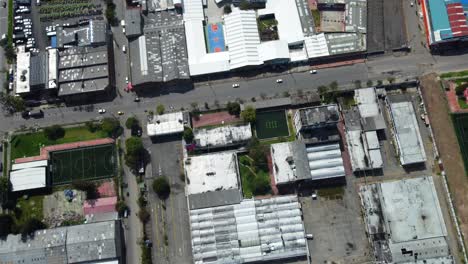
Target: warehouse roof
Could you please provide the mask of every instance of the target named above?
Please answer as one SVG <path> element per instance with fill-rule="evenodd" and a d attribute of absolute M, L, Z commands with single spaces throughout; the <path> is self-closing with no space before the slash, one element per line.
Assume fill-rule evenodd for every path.
<path fill-rule="evenodd" d="M 16 78 L 16 94 L 27 93 L 31 92 L 30 91 L 30 69 L 31 57 L 31 53 L 24 50 L 24 46 L 20 46 L 17 53 L 16 58 L 16 72 L 15 70 Z"/>
<path fill-rule="evenodd" d="M 148 121 L 147 128 L 147 132 L 149 136 L 160 136 L 172 134 L 180 133 L 184 131 L 184 116 L 183 112 L 175 112 L 173 113 L 169 113 L 161 115 L 154 115 L 151 121 Z"/>
<path fill-rule="evenodd" d="M 10 173 L 10 180 L 13 192 L 20 191 L 36 189 L 41 188 L 45 188 L 47 185 L 46 179 L 47 179 L 47 167 L 34 167 L 32 168 L 28 168 L 12 171 Z"/>
<path fill-rule="evenodd" d="M 304 41 L 304 36 L 300 19 L 298 11 L 295 0 L 268 0 L 264 9 L 258 9 L 257 11 L 259 17 L 273 14 L 278 23 L 278 31 L 279 39 L 286 42 L 290 45 L 298 44 Z"/>
<path fill-rule="evenodd" d="M 47 52 L 41 52 L 35 56 L 31 56 L 30 69 L 30 85 L 33 86 L 45 86 L 47 82 L 48 78 L 48 59 Z"/>
<path fill-rule="evenodd" d="M 329 56 L 330 54 L 328 48 L 327 41 L 324 33 L 320 33 L 315 35 L 309 36 L 304 39 L 304 41 L 307 53 L 309 58 L 316 58 L 320 57 Z"/>
<path fill-rule="evenodd" d="M 261 60 L 265 62 L 279 59 L 288 60 L 290 60 L 288 43 L 284 40 L 275 40 L 271 41 L 261 42 L 259 46 L 258 47 L 260 55 Z"/>
<path fill-rule="evenodd" d="M 183 17 L 184 21 L 203 21 L 205 18 L 203 10 L 203 5 L 202 0 L 184 0 L 183 3 Z"/>
<path fill-rule="evenodd" d="M 303 126 L 319 126 L 331 124 L 335 124 L 339 121 L 340 117 L 338 110 L 338 106 L 334 104 L 329 104 L 331 105 L 326 105 L 306 108 L 298 109 L 299 120 L 296 120 Z"/>
<path fill-rule="evenodd" d="M 425 162 L 426 160 L 426 156 L 422 139 L 420 133 L 419 126 L 412 103 L 399 96 L 388 96 L 390 107 L 392 120 L 395 133 L 394 136 L 398 148 L 400 163 L 403 165 Z"/>
<path fill-rule="evenodd" d="M 335 55 L 349 53 L 360 52 L 366 50 L 366 38 L 365 34 L 351 33 L 327 33 L 325 35 L 328 45 L 330 55 Z"/>
<path fill-rule="evenodd" d="M 257 25 L 256 14 L 253 10 L 244 11 L 237 8 L 233 8 L 232 12 L 225 16 L 224 23 L 225 21 L 226 45 L 228 46 L 230 63 L 230 69 L 240 68 L 246 66 L 254 66 L 263 64 L 257 47 L 260 45 L 260 38 Z"/>
<path fill-rule="evenodd" d="M 188 184 L 186 186 L 186 194 L 190 195 L 193 194 L 234 189 L 239 189 L 239 182 L 237 162 L 237 155 L 233 152 L 219 152 L 211 154 L 190 157 L 185 162 L 185 170 Z"/>
<path fill-rule="evenodd" d="M 380 240 L 375 243 L 377 260 L 383 260 L 394 263 L 413 263 L 416 253 L 419 260 L 425 263 L 454 263 L 450 255 L 446 238 L 447 232 L 434 184 L 432 177 L 417 177 L 419 178 L 405 179 L 396 181 L 372 184 L 361 187 L 360 194 L 366 216 L 366 224 L 371 237 L 385 237 L 387 240 Z"/>
<path fill-rule="evenodd" d="M 130 37 L 140 35 L 142 34 L 142 27 L 143 27 L 142 23 L 141 14 L 141 10 L 138 8 L 129 8 L 125 10 L 125 32 L 126 36 Z"/>
<path fill-rule="evenodd" d="M 0 240 L 0 262 L 10 263 L 58 264 L 83 262 L 90 263 L 96 263 L 101 260 L 118 260 L 121 255 L 120 229 L 118 228 L 119 222 L 113 221 L 104 222 L 55 228 L 36 231 L 34 236 L 26 241 L 22 240 L 21 235 L 9 235 L 6 240 Z"/>
<path fill-rule="evenodd" d="M 12 164 L 12 169 L 13 171 L 18 170 L 31 168 L 40 167 L 47 167 L 48 163 L 48 160 L 38 160 L 40 161 L 35 161 L 22 163 L 16 164 Z"/>
<path fill-rule="evenodd" d="M 357 104 L 359 111 L 360 115 L 362 118 L 361 122 L 365 130 L 376 130 L 385 129 L 386 125 L 379 105 L 377 99 L 376 91 L 374 87 L 370 88 L 356 89 L 355 92 L 354 98 Z"/>
<path fill-rule="evenodd" d="M 194 210 L 190 210 L 190 222 L 192 233 L 192 249 L 195 263 L 208 263 L 216 264 L 227 263 L 244 263 L 274 261 L 279 261 L 291 258 L 306 257 L 307 249 L 301 211 L 297 196 L 278 196 L 273 198 L 244 200 L 237 204 Z"/>
<path fill-rule="evenodd" d="M 199 147 L 215 147 L 226 146 L 244 143 L 252 138 L 252 132 L 250 124 L 243 124 L 239 125 L 229 125 L 212 128 L 204 128 L 196 129 L 194 133 L 194 140 Z"/>

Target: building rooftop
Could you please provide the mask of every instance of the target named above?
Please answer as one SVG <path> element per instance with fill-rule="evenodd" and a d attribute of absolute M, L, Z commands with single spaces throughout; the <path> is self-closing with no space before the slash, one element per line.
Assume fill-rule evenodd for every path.
<path fill-rule="evenodd" d="M 129 42 L 129 50 L 131 58 L 131 64 L 132 84 L 137 85 L 146 83 L 163 82 L 167 82 L 175 80 L 189 79 L 189 71 L 186 46 L 185 31 L 181 15 L 173 11 L 167 11 L 155 13 L 151 13 L 144 17 L 143 35 Z"/>
<path fill-rule="evenodd" d="M 112 197 L 108 197 L 100 198 L 92 200 L 86 200 L 83 205 L 83 211 L 85 215 L 107 213 L 116 211 L 117 198 L 118 197 L 114 196 Z"/>
<path fill-rule="evenodd" d="M 148 121 L 147 128 L 147 132 L 149 136 L 160 136 L 172 134 L 181 133 L 184 131 L 185 121 L 184 112 L 176 112 L 174 113 L 169 113 L 161 115 L 154 115 L 152 120 Z"/>
<path fill-rule="evenodd" d="M 47 180 L 47 167 L 40 167 L 34 167 L 21 169 L 10 172 L 10 177 L 11 187 L 13 192 L 43 188 L 47 186 L 46 178 Z"/>
<path fill-rule="evenodd" d="M 58 80 L 58 64 L 59 60 L 58 59 L 58 50 L 56 49 L 49 49 L 48 52 L 48 70 L 47 75 L 48 73 L 48 79 L 47 88 L 49 89 L 53 89 L 57 88 Z"/>
<path fill-rule="evenodd" d="M 18 94 L 29 93 L 31 89 L 30 86 L 30 69 L 31 57 L 31 53 L 24 50 L 24 46 L 20 46 L 17 53 L 16 58 L 16 72 L 15 70 L 16 78 L 15 76 L 16 82 L 16 94 Z"/>
<path fill-rule="evenodd" d="M 354 98 L 360 113 L 362 125 L 365 131 L 372 130 L 376 130 L 385 129 L 386 125 L 378 102 L 375 88 L 370 88 L 356 89 L 355 91 Z"/>
<path fill-rule="evenodd" d="M 338 106 L 334 104 L 326 105 L 299 109 L 296 113 L 295 120 L 296 127 L 298 130 L 302 127 L 319 127 L 329 125 L 335 125 L 340 119 L 339 111 L 338 110 Z"/>
<path fill-rule="evenodd" d="M 367 0 L 347 0 L 346 6 L 345 17 L 345 32 L 354 32 L 367 33 Z"/>
<path fill-rule="evenodd" d="M 382 156 L 380 150 L 380 145 L 375 131 L 364 132 L 361 130 L 348 130 L 346 133 L 346 137 L 348 146 L 348 150 L 350 154 L 351 164 L 353 171 L 358 171 L 365 170 L 383 168 L 383 161 Z"/>
<path fill-rule="evenodd" d="M 194 140 L 198 147 L 206 148 L 227 146 L 239 144 L 244 144 L 252 138 L 252 132 L 250 124 L 244 124 L 240 125 L 228 125 L 219 127 L 211 128 L 206 128 L 196 129 L 194 132 Z"/>
<path fill-rule="evenodd" d="M 235 189 L 236 190 L 240 188 L 239 181 L 237 159 L 237 155 L 233 152 L 220 152 L 211 154 L 190 157 L 185 162 L 185 170 L 187 178 L 186 193 L 187 195 L 210 192 Z"/>
<path fill-rule="evenodd" d="M 464 38 L 468 37 L 468 25 L 465 16 L 463 15 L 466 10 L 466 1 L 462 0 L 447 1 L 441 0 L 425 0 L 424 18 L 429 23 L 427 23 L 429 39 L 430 44 L 441 42 L 453 39 Z"/>
<path fill-rule="evenodd" d="M 305 39 L 304 43 L 306 48 L 307 54 L 309 58 L 315 58 L 329 56 L 330 54 L 328 47 L 327 40 L 324 33 L 320 33 L 320 34 L 313 35 L 305 37 Z"/>
<path fill-rule="evenodd" d="M 373 241 L 375 249 L 378 253 L 376 259 L 394 263 L 415 263 L 415 259 L 420 260 L 428 260 L 423 263 L 453 263 L 439 260 L 451 260 L 446 238 L 447 232 L 432 177 L 420 177 L 389 182 L 371 184 L 360 188 L 360 194 L 364 208 L 368 231 L 373 238 L 381 237 L 383 239 Z"/>
<path fill-rule="evenodd" d="M 34 238 L 30 238 L 23 242 L 20 235 L 9 235 L 6 240 L 0 240 L 0 262 L 11 263 L 57 264 L 82 262 L 91 263 L 101 260 L 117 260 L 121 257 L 119 222 L 113 221 L 103 222 L 41 230 L 35 232 Z"/>
<path fill-rule="evenodd" d="M 125 12 L 125 33 L 127 37 L 132 37 L 141 35 L 143 26 L 141 16 L 141 12 L 140 8 L 127 8 Z"/>
<path fill-rule="evenodd" d="M 328 45 L 330 55 L 346 54 L 347 53 L 361 52 L 366 50 L 366 38 L 365 34 L 353 33 L 327 33 L 325 35 Z"/>
<path fill-rule="evenodd" d="M 227 190 L 218 191 L 192 194 L 189 197 L 189 202 L 188 202 L 190 210 L 212 207 L 228 205 L 237 204 L 242 200 L 242 194 L 240 189 L 231 189 Z"/>
<path fill-rule="evenodd" d="M 48 80 L 48 56 L 47 52 L 40 52 L 39 54 L 30 57 L 31 61 L 30 62 L 30 85 L 33 86 L 45 86 Z"/>
<path fill-rule="evenodd" d="M 389 102 L 390 113 L 393 125 L 394 133 L 395 131 L 394 138 L 398 148 L 400 163 L 403 165 L 425 162 L 426 160 L 426 156 L 422 139 L 420 134 L 418 121 L 417 121 L 412 102 L 408 101 L 403 97 L 399 96 L 388 96 L 387 98 Z"/>
<path fill-rule="evenodd" d="M 291 259 L 304 258 L 308 255 L 307 244 L 300 206 L 297 196 L 278 196 L 273 198 L 244 200 L 237 204 L 194 210 L 190 210 L 190 222 L 192 233 L 192 248 L 195 263 L 209 263 L 213 264 L 230 263 L 254 263 Z"/>
<path fill-rule="evenodd" d="M 67 45 L 89 46 L 94 45 L 101 45 L 106 43 L 107 35 L 107 25 L 105 21 L 97 20 L 90 20 L 87 25 L 83 25 L 70 27 L 66 27 L 60 26 L 56 28 L 57 43 L 57 47 L 62 48 Z"/>

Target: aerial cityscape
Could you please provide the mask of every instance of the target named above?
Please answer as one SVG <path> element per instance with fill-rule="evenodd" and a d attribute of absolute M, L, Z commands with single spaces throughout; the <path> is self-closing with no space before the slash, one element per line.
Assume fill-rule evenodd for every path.
<path fill-rule="evenodd" d="M 65 0 L 0 0 L 0 264 L 281 264 L 414 264 L 467 264 L 468 207 L 468 0 Z"/>

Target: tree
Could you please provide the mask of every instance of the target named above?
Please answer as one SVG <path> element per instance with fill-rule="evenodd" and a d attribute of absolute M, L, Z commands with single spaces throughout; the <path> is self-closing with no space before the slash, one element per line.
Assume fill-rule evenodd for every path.
<path fill-rule="evenodd" d="M 14 61 L 16 57 L 16 53 L 14 47 L 10 44 L 8 44 L 5 48 L 5 57 L 7 58 L 8 62 L 12 62 Z"/>
<path fill-rule="evenodd" d="M 332 81 L 334 82 L 331 82 L 329 86 L 332 92 L 334 92 L 338 90 L 338 85 L 337 81 Z"/>
<path fill-rule="evenodd" d="M 323 85 L 322 85 L 318 87 L 318 91 L 319 95 L 323 95 L 328 92 L 328 87 Z"/>
<path fill-rule="evenodd" d="M 395 78 L 393 77 L 388 77 L 387 80 L 391 85 L 395 80 Z"/>
<path fill-rule="evenodd" d="M 21 97 L 7 94 L 8 93 L 0 93 L 0 104 L 2 105 L 2 109 L 8 113 L 13 114 L 11 113 L 23 111 L 25 110 L 25 106 L 24 101 Z"/>
<path fill-rule="evenodd" d="M 107 4 L 105 15 L 107 19 L 110 24 L 114 25 L 116 21 L 116 18 L 115 13 L 116 15 L 115 9 L 116 7 L 114 3 L 108 1 Z"/>
<path fill-rule="evenodd" d="M 242 0 L 239 5 L 239 7 L 241 10 L 245 10 L 252 9 L 251 4 L 246 0 Z"/>
<path fill-rule="evenodd" d="M 153 186 L 152 184 L 153 189 L 160 198 L 165 199 L 168 197 L 171 191 L 171 189 L 167 179 L 165 178 L 167 177 L 160 177 L 153 181 Z"/>
<path fill-rule="evenodd" d="M 232 115 L 239 116 L 240 112 L 240 104 L 236 102 L 228 102 L 227 105 L 227 109 L 230 115 Z"/>
<path fill-rule="evenodd" d="M 455 91 L 457 96 L 461 96 L 460 97 L 464 95 L 464 92 L 465 90 L 468 86 L 468 84 L 462 84 L 457 86 L 456 85 Z"/>
<path fill-rule="evenodd" d="M 44 229 L 47 227 L 46 226 L 43 222 L 36 218 L 30 218 L 24 223 L 21 229 L 21 231 L 22 239 L 25 240 L 29 237 L 33 238 L 34 236 L 34 232 L 38 230 Z"/>
<path fill-rule="evenodd" d="M 124 213 L 128 208 L 128 207 L 125 202 L 126 201 L 120 200 L 116 203 L 116 209 L 115 207 L 116 211 L 120 214 L 118 215 L 123 215 Z"/>
<path fill-rule="evenodd" d="M 148 222 L 150 218 L 150 214 L 149 213 L 146 209 L 147 208 L 140 208 L 139 213 L 138 211 L 138 216 L 141 222 L 144 223 Z"/>
<path fill-rule="evenodd" d="M 382 86 L 383 82 L 382 80 L 378 80 L 377 82 L 377 86 Z"/>
<path fill-rule="evenodd" d="M 227 6 L 226 4 L 223 8 L 224 14 L 230 14 L 232 11 L 232 9 L 229 3 Z"/>
<path fill-rule="evenodd" d="M 368 80 L 367 83 L 367 87 L 372 87 L 373 85 L 373 81 L 372 80 Z"/>
<path fill-rule="evenodd" d="M 270 192 L 271 189 L 269 177 L 260 177 L 258 174 L 254 179 L 254 187 L 253 191 L 254 195 L 264 195 Z"/>
<path fill-rule="evenodd" d="M 261 170 L 268 171 L 268 164 L 266 155 L 267 151 L 266 147 L 265 146 L 260 144 L 257 144 L 249 148 L 249 156 L 252 160 L 252 165 L 257 168 Z"/>
<path fill-rule="evenodd" d="M 75 189 L 85 192 L 86 196 L 86 199 L 97 199 L 99 195 L 97 188 L 98 187 L 95 182 L 90 181 L 78 180 L 73 180 L 71 186 Z"/>
<path fill-rule="evenodd" d="M 157 115 L 161 115 L 164 114 L 165 110 L 165 109 L 164 105 L 160 104 L 158 104 L 156 110 L 156 112 L 159 114 Z"/>
<path fill-rule="evenodd" d="M 12 233 L 15 227 L 15 223 L 13 217 L 10 215 L 6 214 L 2 214 L 1 216 L 0 214 L 0 238 L 5 238 L 8 234 Z M 6 177 L 1 177 L 4 178 Z"/>
<path fill-rule="evenodd" d="M 108 117 L 110 118 L 105 118 L 102 120 L 102 124 L 101 126 L 103 131 L 107 133 L 110 136 L 116 135 L 115 134 L 117 130 L 120 126 L 120 122 L 116 118 L 112 118 Z"/>
<path fill-rule="evenodd" d="M 191 128 L 187 127 L 184 128 L 183 137 L 187 144 L 188 143 L 192 143 L 192 142 L 194 138 L 193 132 Z"/>
<path fill-rule="evenodd" d="M 242 110 L 241 117 L 245 122 L 255 122 L 256 118 L 256 113 L 255 109 L 251 106 L 247 106 L 243 112 Z"/>
<path fill-rule="evenodd" d="M 91 121 L 89 121 L 85 123 L 85 125 L 90 132 L 93 133 L 100 129 L 100 125 Z"/>
<path fill-rule="evenodd" d="M 65 129 L 59 125 L 53 125 L 49 127 L 47 127 L 44 129 L 44 133 L 45 137 L 49 139 L 54 141 L 58 139 L 63 138 L 65 134 Z"/>
<path fill-rule="evenodd" d="M 8 193 L 10 189 L 10 183 L 7 177 L 0 177 L 0 195 L 2 195 Z M 3 165 L 6 166 L 6 164 Z"/>
<path fill-rule="evenodd" d="M 144 154 L 145 148 L 144 150 L 143 144 L 141 138 L 137 137 L 131 137 L 126 140 L 125 145 L 126 149 L 125 156 L 125 161 L 127 166 L 131 168 L 136 169 L 139 161 L 140 161 Z"/>
<path fill-rule="evenodd" d="M 354 82 L 356 90 L 357 89 L 361 88 L 361 81 L 360 80 L 355 80 Z"/>
<path fill-rule="evenodd" d="M 127 129 L 131 129 L 132 127 L 140 125 L 139 124 L 139 120 L 134 116 L 130 116 L 132 117 L 129 117 L 126 121 L 125 125 Z"/>

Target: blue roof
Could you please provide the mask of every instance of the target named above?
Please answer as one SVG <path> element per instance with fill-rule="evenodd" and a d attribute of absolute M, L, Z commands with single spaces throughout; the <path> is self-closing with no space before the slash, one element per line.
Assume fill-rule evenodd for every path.
<path fill-rule="evenodd" d="M 431 23 L 433 31 L 444 30 L 450 30 L 450 25 L 448 16 L 446 8 L 446 6 L 443 0 L 428 0 L 429 8 L 431 19 Z"/>
<path fill-rule="evenodd" d="M 52 36 L 51 39 L 51 46 L 52 48 L 56 48 L 57 46 L 57 40 L 56 36 Z"/>

